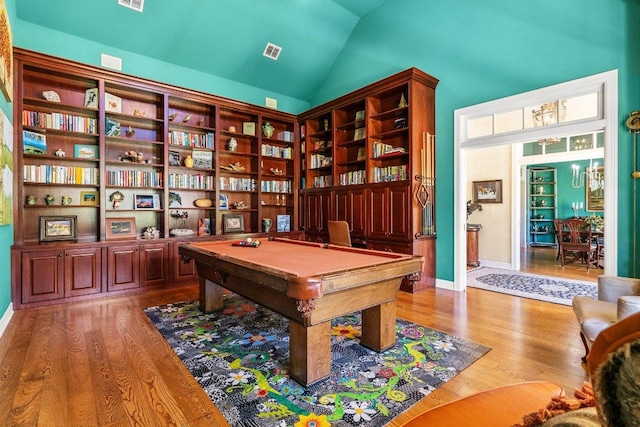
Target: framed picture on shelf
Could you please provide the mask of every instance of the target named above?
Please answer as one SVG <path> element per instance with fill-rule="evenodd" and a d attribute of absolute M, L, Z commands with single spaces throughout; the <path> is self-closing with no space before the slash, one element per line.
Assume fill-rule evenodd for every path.
<path fill-rule="evenodd" d="M 98 108 L 98 88 L 90 88 L 85 91 L 85 97 L 84 106 L 90 108 Z"/>
<path fill-rule="evenodd" d="M 472 181 L 473 201 L 479 203 L 502 203 L 502 180 L 493 180 L 489 181 Z"/>
<path fill-rule="evenodd" d="M 105 218 L 106 238 L 107 240 L 128 239 L 133 239 L 137 238 L 137 232 L 135 218 L 131 217 L 131 218 Z"/>
<path fill-rule="evenodd" d="M 366 136 L 366 128 L 362 127 L 363 128 L 358 128 L 354 130 L 354 138 L 352 139 L 357 140 L 364 139 Z"/>
<path fill-rule="evenodd" d="M 75 144 L 74 147 L 74 158 L 91 159 L 98 159 L 98 145 L 93 145 Z"/>
<path fill-rule="evenodd" d="M 208 218 L 202 218 L 198 220 L 198 236 L 203 236 L 210 235 L 211 233 L 211 220 Z"/>
<path fill-rule="evenodd" d="M 276 230 L 278 232 L 289 232 L 290 230 L 290 215 L 277 215 Z"/>
<path fill-rule="evenodd" d="M 244 232 L 244 219 L 243 215 L 239 214 L 222 214 L 223 222 L 223 233 L 235 233 Z"/>
<path fill-rule="evenodd" d="M 227 210 L 229 209 L 229 205 L 228 196 L 225 194 L 220 194 L 219 199 L 219 206 L 218 206 L 220 210 Z"/>
<path fill-rule="evenodd" d="M 40 216 L 40 242 L 65 241 L 77 241 L 77 216 Z"/>
<path fill-rule="evenodd" d="M 243 134 L 248 135 L 255 136 L 256 132 L 256 123 L 254 122 L 243 122 Z"/>
<path fill-rule="evenodd" d="M 98 193 L 97 191 L 81 191 L 80 194 L 80 205 L 87 206 L 97 206 L 99 198 Z"/>
<path fill-rule="evenodd" d="M 355 113 L 355 121 L 360 121 L 365 119 L 365 110 L 360 110 Z"/>
<path fill-rule="evenodd" d="M 168 155 L 169 166 L 181 166 L 180 159 L 180 155 L 179 151 L 169 150 Z"/>
<path fill-rule="evenodd" d="M 34 132 L 23 130 L 23 154 L 34 154 L 43 155 L 47 153 L 46 135 Z"/>
<path fill-rule="evenodd" d="M 366 158 L 366 147 L 359 147 L 357 153 L 357 160 L 360 161 L 365 160 Z"/>
<path fill-rule="evenodd" d="M 135 194 L 134 199 L 134 209 L 139 210 L 155 210 L 160 209 L 160 201 L 159 194 Z"/>
<path fill-rule="evenodd" d="M 122 102 L 121 98 L 109 93 L 105 92 L 105 110 L 108 112 L 121 113 Z"/>
<path fill-rule="evenodd" d="M 204 150 L 192 149 L 192 157 L 194 162 L 193 167 L 203 169 L 211 169 L 213 166 L 213 152 L 209 150 Z"/>

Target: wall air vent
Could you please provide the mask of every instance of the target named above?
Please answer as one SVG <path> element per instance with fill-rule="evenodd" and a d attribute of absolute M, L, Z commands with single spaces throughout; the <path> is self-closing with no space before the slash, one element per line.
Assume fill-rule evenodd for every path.
<path fill-rule="evenodd" d="M 130 8 L 139 12 L 143 12 L 144 0 L 118 0 L 118 4 L 122 6 L 124 6 Z"/>
<path fill-rule="evenodd" d="M 269 42 L 268 42 L 263 53 L 263 55 L 274 60 L 277 60 L 282 50 L 282 48 L 273 44 Z"/>

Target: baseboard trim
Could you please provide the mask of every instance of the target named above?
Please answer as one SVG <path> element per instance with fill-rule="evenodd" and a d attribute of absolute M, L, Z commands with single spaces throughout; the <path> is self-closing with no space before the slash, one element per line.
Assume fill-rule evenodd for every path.
<path fill-rule="evenodd" d="M 11 305 L 10 303 L 5 312 L 0 320 L 0 339 L 4 334 L 4 333 L 7 328 L 12 317 L 14 313 L 13 307 L 12 303 Z"/>
<path fill-rule="evenodd" d="M 453 281 L 449 281 L 441 279 L 436 279 L 436 288 L 442 289 L 446 289 L 456 291 L 460 291 L 460 289 L 456 289 Z"/>

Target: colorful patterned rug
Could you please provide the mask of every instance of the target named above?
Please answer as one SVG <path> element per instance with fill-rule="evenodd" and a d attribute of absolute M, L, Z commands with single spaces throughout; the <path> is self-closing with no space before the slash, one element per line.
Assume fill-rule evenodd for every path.
<path fill-rule="evenodd" d="M 591 296 L 597 299 L 597 283 L 530 274 L 509 270 L 484 267 L 467 272 L 467 286 L 474 287 L 497 292 L 570 306 L 574 295 L 584 295 Z"/>
<path fill-rule="evenodd" d="M 466 340 L 401 320 L 397 321 L 397 345 L 388 351 L 377 353 L 359 345 L 360 313 L 339 318 L 332 322 L 332 372 L 330 378 L 305 389 L 287 376 L 288 350 L 288 320 L 272 311 L 236 296 L 225 297 L 225 310 L 205 315 L 199 311 L 197 302 L 187 302 L 147 308 L 146 313 L 230 424 L 234 427 L 277 427 L 382 426 L 469 366 L 491 349 Z"/>

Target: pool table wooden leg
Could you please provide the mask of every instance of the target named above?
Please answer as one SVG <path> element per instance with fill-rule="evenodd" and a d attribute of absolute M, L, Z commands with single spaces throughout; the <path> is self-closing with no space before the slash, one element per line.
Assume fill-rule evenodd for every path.
<path fill-rule="evenodd" d="M 378 352 L 386 350 L 396 344 L 396 301 L 392 300 L 362 311 L 362 323 L 361 344 L 366 347 Z"/>
<path fill-rule="evenodd" d="M 199 288 L 200 310 L 204 313 L 222 309 L 224 305 L 223 296 L 224 289 L 213 281 L 200 277 L 199 280 Z"/>
<path fill-rule="evenodd" d="M 290 341 L 289 346 L 290 350 L 289 371 L 289 375 L 294 379 L 306 387 L 329 377 L 331 370 L 331 321 L 325 322 L 312 326 L 306 327 L 297 322 L 289 320 Z"/>

